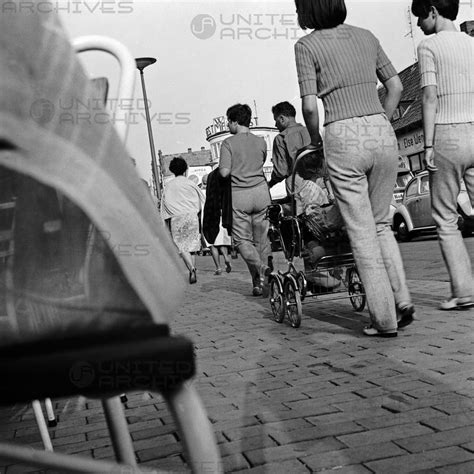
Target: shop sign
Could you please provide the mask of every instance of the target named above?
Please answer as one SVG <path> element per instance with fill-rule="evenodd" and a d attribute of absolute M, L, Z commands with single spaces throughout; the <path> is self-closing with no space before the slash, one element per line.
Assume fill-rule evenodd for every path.
<path fill-rule="evenodd" d="M 206 139 L 213 135 L 222 132 L 227 132 L 229 131 L 227 123 L 227 116 L 221 116 L 213 119 L 212 124 L 206 128 Z M 257 120 L 255 117 L 254 120 L 250 122 L 250 128 L 257 125 Z"/>
<path fill-rule="evenodd" d="M 188 179 L 191 179 L 194 183 L 199 185 L 202 181 L 202 177 L 212 171 L 212 167 L 210 166 L 190 166 L 188 170 Z"/>
<path fill-rule="evenodd" d="M 226 116 L 222 116 L 214 118 L 212 124 L 206 128 L 206 138 L 210 137 L 210 136 L 221 132 L 228 131 L 227 120 Z"/>
<path fill-rule="evenodd" d="M 405 156 L 413 154 L 423 151 L 424 144 L 424 140 L 423 131 L 420 129 L 416 130 L 416 131 L 401 135 L 397 137 L 399 153 Z"/>

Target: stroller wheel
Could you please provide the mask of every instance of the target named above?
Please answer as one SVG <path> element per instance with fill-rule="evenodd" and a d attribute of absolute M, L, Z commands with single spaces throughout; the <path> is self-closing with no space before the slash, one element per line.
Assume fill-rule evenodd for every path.
<path fill-rule="evenodd" d="M 304 301 L 304 299 L 306 295 L 306 291 L 307 283 L 304 273 L 300 270 L 296 276 L 296 280 L 299 292 L 300 292 L 301 301 Z"/>
<path fill-rule="evenodd" d="M 278 323 L 282 323 L 285 315 L 283 290 L 282 285 L 280 279 L 276 276 L 272 276 L 270 283 L 270 289 L 269 300 L 273 315 L 273 319 Z"/>
<path fill-rule="evenodd" d="M 366 303 L 366 299 L 364 287 L 361 280 L 356 267 L 353 267 L 348 270 L 347 276 L 348 290 L 350 296 L 350 300 L 353 307 L 355 311 L 362 311 L 364 308 Z"/>
<path fill-rule="evenodd" d="M 284 286 L 284 291 L 285 313 L 292 327 L 297 328 L 301 325 L 302 307 L 300 293 L 297 283 L 294 278 L 290 276 L 285 279 Z"/>

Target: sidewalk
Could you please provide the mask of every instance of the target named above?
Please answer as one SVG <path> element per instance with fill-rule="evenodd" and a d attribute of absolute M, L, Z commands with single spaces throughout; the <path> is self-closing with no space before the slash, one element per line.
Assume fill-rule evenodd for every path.
<path fill-rule="evenodd" d="M 195 383 L 215 429 L 225 472 L 276 473 L 292 474 L 314 472 L 360 473 L 375 472 L 384 474 L 409 472 L 474 473 L 473 349 L 474 311 L 439 312 L 435 306 L 448 291 L 448 282 L 409 280 L 419 320 L 392 339 L 367 338 L 360 333 L 368 317 L 367 311 L 355 314 L 349 300 L 321 302 L 311 299 L 303 302 L 303 319 L 300 329 L 293 329 L 286 322 L 279 324 L 272 320 L 268 300 L 250 296 L 251 289 L 248 274 L 240 258 L 232 261 L 233 273 L 214 276 L 211 257 L 198 257 L 198 283 L 188 287 L 183 304 L 172 325 L 173 332 L 188 335 L 196 345 L 198 373 Z M 138 459 L 144 465 L 187 472 L 179 442 L 168 411 L 158 395 L 131 394 L 125 408 Z M 98 401 L 76 399 L 56 401 L 60 424 L 52 431 L 55 450 L 100 458 L 112 458 L 112 450 Z M 31 409 L 17 407 L 0 411 L 1 439 L 14 438 L 16 442 L 40 445 Z M 33 472 L 16 466 L 0 472 Z"/>

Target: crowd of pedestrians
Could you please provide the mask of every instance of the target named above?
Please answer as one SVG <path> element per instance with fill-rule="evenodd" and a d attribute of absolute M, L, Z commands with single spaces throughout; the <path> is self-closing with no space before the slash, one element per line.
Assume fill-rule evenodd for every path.
<path fill-rule="evenodd" d="M 232 270 L 227 253 L 218 251 L 232 242 L 248 267 L 254 296 L 267 295 L 267 278 L 272 272 L 269 257 L 271 252 L 265 215 L 271 200 L 269 188 L 285 179 L 287 194 L 291 194 L 290 178 L 298 151 L 308 147 L 325 154 L 324 164 L 337 205 L 341 214 L 367 298 L 371 323 L 363 331 L 366 336 L 396 337 L 399 329 L 412 323 L 415 318 L 415 310 L 408 287 L 401 255 L 389 221 L 389 209 L 396 180 L 398 164 L 398 147 L 391 121 L 404 89 L 395 69 L 379 41 L 370 31 L 346 23 L 346 8 L 344 0 L 295 0 L 299 26 L 305 30 L 313 30 L 295 43 L 295 58 L 305 127 L 297 122 L 295 107 L 286 101 L 277 104 L 271 109 L 279 133 L 274 139 L 272 151 L 273 172 L 268 183 L 263 172 L 267 149 L 264 139 L 250 133 L 251 109 L 247 104 L 237 104 L 228 108 L 226 115 L 231 136 L 222 142 L 218 167 L 211 176 L 223 203 L 207 203 L 207 226 L 212 225 L 213 231 L 207 235 L 218 274 L 222 272 L 218 254 L 223 255 L 227 271 Z M 474 112 L 472 78 L 474 62 L 472 38 L 456 29 L 454 24 L 459 8 L 459 0 L 413 0 L 412 12 L 418 19 L 418 25 L 426 35 L 433 35 L 421 42 L 418 51 L 421 79 L 426 168 L 430 171 L 432 207 L 442 253 L 451 279 L 451 295 L 439 306 L 443 311 L 473 306 L 473 281 L 470 260 L 457 225 L 456 199 L 463 179 L 472 204 L 474 205 Z M 195 265 L 189 253 L 198 247 L 198 216 L 204 201 L 198 187 L 183 184 L 183 165 L 177 166 L 173 159 L 170 169 L 177 177 L 166 188 L 164 201 L 165 217 L 170 218 L 171 232 L 190 273 L 190 284 L 196 281 Z M 317 98 L 322 100 L 324 111 L 324 144 L 321 133 Z M 385 89 L 384 103 L 380 103 L 377 87 L 379 81 Z"/>

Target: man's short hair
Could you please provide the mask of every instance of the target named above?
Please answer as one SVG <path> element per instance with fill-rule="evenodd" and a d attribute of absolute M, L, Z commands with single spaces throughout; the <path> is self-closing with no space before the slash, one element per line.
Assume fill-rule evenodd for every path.
<path fill-rule="evenodd" d="M 411 10 L 414 16 L 424 19 L 427 18 L 432 7 L 435 7 L 441 16 L 450 20 L 454 21 L 458 15 L 459 7 L 459 0 L 413 0 Z"/>
<path fill-rule="evenodd" d="M 171 161 L 169 165 L 169 169 L 173 174 L 177 176 L 184 175 L 184 174 L 188 168 L 187 162 L 181 157 L 176 157 L 171 160 Z"/>
<path fill-rule="evenodd" d="M 277 117 L 281 115 L 283 116 L 290 117 L 296 117 L 296 111 L 294 107 L 291 103 L 290 103 L 286 101 L 279 103 L 272 107 L 272 111 L 273 115 Z"/>
<path fill-rule="evenodd" d="M 347 15 L 347 11 L 344 0 L 295 0 L 296 7 L 299 26 L 303 29 L 308 29 L 319 30 L 333 28 L 344 23 Z"/>
<path fill-rule="evenodd" d="M 242 126 L 249 127 L 250 125 L 252 113 L 251 108 L 246 104 L 235 104 L 227 109 L 226 115 L 228 120 L 235 122 Z"/>

